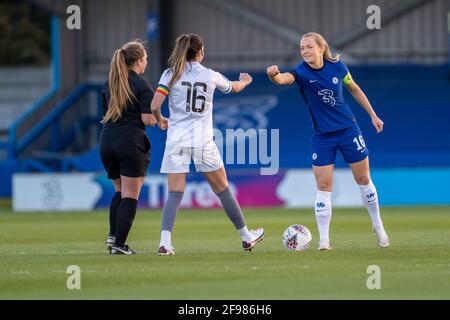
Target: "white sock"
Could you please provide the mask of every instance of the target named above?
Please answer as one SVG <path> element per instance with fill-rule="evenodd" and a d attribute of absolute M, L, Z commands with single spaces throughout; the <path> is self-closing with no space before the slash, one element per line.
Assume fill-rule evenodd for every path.
<path fill-rule="evenodd" d="M 163 246 L 169 249 L 170 247 L 171 249 L 171 232 L 167 230 L 162 230 L 161 233 L 161 237 L 160 246 Z"/>
<path fill-rule="evenodd" d="M 332 192 L 329 192 L 317 190 L 315 205 L 315 211 L 316 219 L 320 236 L 320 243 L 329 242 L 329 228 L 332 215 L 332 211 L 331 198 Z"/>
<path fill-rule="evenodd" d="M 248 229 L 246 225 L 240 229 L 238 229 L 239 233 L 240 236 L 242 241 L 251 241 L 252 239 L 252 235 Z"/>
<path fill-rule="evenodd" d="M 379 227 L 383 228 L 383 224 L 380 215 L 377 191 L 372 181 L 367 185 L 359 185 L 362 200 L 367 209 L 371 219 L 372 223 L 375 228 Z"/>

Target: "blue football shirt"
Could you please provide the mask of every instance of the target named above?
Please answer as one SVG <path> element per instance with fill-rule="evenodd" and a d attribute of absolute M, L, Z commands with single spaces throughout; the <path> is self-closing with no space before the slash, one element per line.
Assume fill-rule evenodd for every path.
<path fill-rule="evenodd" d="M 318 134 L 333 132 L 353 126 L 356 122 L 355 117 L 350 107 L 343 97 L 343 84 L 348 84 L 352 79 L 348 69 L 345 64 L 339 61 L 335 63 L 324 59 L 324 64 L 322 68 L 318 69 L 313 69 L 305 62 L 301 63 L 296 67 L 289 71 L 295 78 L 296 83 L 308 107 L 312 122 L 313 128 L 313 133 Z"/>

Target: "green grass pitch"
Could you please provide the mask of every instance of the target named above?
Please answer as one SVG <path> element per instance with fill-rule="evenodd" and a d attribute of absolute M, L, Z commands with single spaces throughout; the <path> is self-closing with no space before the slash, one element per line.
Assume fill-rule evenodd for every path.
<path fill-rule="evenodd" d="M 385 226 L 392 242 L 388 249 L 378 248 L 375 237 L 371 230 L 369 217 L 364 209 L 334 209 L 331 227 L 332 252 L 320 252 L 316 251 L 318 238 L 313 210 L 263 209 L 244 210 L 249 227 L 263 226 L 267 237 L 249 253 L 244 252 L 237 233 L 222 210 L 181 210 L 178 215 L 172 242 L 178 251 L 176 256 L 160 257 L 155 254 L 159 243 L 160 211 L 139 211 L 127 243 L 142 253 L 132 256 L 108 255 L 103 243 L 107 235 L 108 219 L 106 211 L 83 213 L 13 213 L 0 210 L 0 299 L 275 299 L 450 299 L 450 207 L 418 207 L 408 208 L 387 207 L 381 209 Z M 304 224 L 312 231 L 313 244 L 306 252 L 287 252 L 281 246 L 281 235 L 285 228 L 294 223 Z M 68 265 L 78 265 L 81 270 L 81 290 L 68 290 L 65 284 L 69 276 L 66 272 Z M 367 279 L 372 275 L 366 272 L 369 265 L 379 265 L 381 273 L 381 289 L 367 289 Z"/>

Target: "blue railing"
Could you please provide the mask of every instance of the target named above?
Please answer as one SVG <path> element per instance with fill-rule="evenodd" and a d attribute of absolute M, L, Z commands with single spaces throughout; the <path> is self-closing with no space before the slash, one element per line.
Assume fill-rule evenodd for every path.
<path fill-rule="evenodd" d="M 47 115 L 20 140 L 14 148 L 17 154 L 24 150 L 40 137 L 47 129 L 51 129 L 50 140 L 41 149 L 39 154 L 33 155 L 17 162 L 21 171 L 25 172 L 29 171 L 50 172 L 61 170 L 61 167 L 68 165 L 63 160 L 67 157 L 57 154 L 70 144 L 79 131 L 83 131 L 87 127 L 95 125 L 100 132 L 101 127 L 100 120 L 102 118 L 101 99 L 101 90 L 102 86 L 97 84 L 85 84 L 77 87 L 72 91 L 61 101 L 52 108 L 51 112 Z M 97 114 L 94 116 L 81 117 L 76 119 L 71 126 L 61 132 L 61 119 L 67 111 L 73 107 L 76 103 L 90 92 L 97 93 Z M 49 160 L 53 165 L 47 165 Z"/>
<path fill-rule="evenodd" d="M 24 135 L 22 139 L 15 144 L 16 152 L 19 153 L 23 150 L 50 126 L 54 126 L 54 132 L 52 135 L 51 149 L 57 149 L 61 145 L 60 141 L 60 137 L 58 133 L 58 118 L 84 95 L 90 91 L 96 91 L 100 100 L 100 94 L 101 86 L 93 84 L 85 84 L 77 87 L 52 109 L 50 113 L 40 121 L 37 125 Z M 98 111 L 98 119 L 101 119 L 101 109 L 99 106 Z"/>

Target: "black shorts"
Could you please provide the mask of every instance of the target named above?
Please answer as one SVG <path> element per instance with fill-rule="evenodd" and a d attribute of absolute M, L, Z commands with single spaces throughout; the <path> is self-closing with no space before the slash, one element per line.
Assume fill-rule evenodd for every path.
<path fill-rule="evenodd" d="M 101 161 L 107 173 L 108 179 L 117 179 L 121 176 L 132 177 L 142 177 L 146 176 L 146 172 L 150 161 L 150 154 L 151 144 L 144 130 L 128 126 L 123 126 L 119 127 L 110 127 L 102 128 L 100 135 L 100 141 L 99 145 Z"/>

